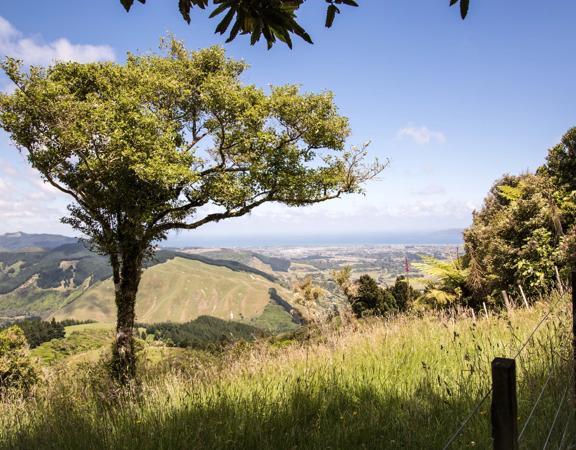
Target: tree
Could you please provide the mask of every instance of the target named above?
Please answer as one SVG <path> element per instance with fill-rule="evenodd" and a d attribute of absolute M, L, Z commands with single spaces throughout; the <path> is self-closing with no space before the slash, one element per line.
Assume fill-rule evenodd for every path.
<path fill-rule="evenodd" d="M 63 338 L 65 335 L 65 331 L 64 326 L 60 323 L 56 322 L 54 318 L 49 322 L 40 320 L 39 318 L 32 318 L 30 319 L 21 320 L 15 323 L 24 333 L 27 342 L 30 348 L 34 348 L 45 342 L 55 339 Z M 2 328 L 0 325 L 0 331 Z"/>
<path fill-rule="evenodd" d="M 561 224 L 556 213 L 557 207 L 553 194 L 553 186 L 547 177 L 531 174 L 525 174 L 518 176 L 505 176 L 495 183 L 485 201 L 482 209 L 474 213 L 472 225 L 464 232 L 465 247 L 470 269 L 470 286 L 474 286 L 475 296 L 478 300 L 485 298 L 494 303 L 501 304 L 501 290 L 515 291 L 520 282 L 528 295 L 548 292 L 555 280 L 555 265 L 561 264 L 561 256 L 558 249 L 561 238 Z"/>
<path fill-rule="evenodd" d="M 261 35 L 265 37 L 269 50 L 277 39 L 292 48 L 292 42 L 291 35 L 296 35 L 312 45 L 312 40 L 310 36 L 298 23 L 296 14 L 300 7 L 307 0 L 212 0 L 216 8 L 210 13 L 210 18 L 222 15 L 222 19 L 216 27 L 215 33 L 224 34 L 230 27 L 230 32 L 227 42 L 234 40 L 238 34 L 249 34 L 252 46 L 261 39 Z M 353 0 L 324 0 L 327 4 L 325 26 L 331 28 L 337 13 L 340 14 L 342 5 L 357 7 L 358 3 Z M 209 6 L 209 0 L 179 0 L 179 10 L 183 18 L 187 23 L 191 22 L 190 12 L 194 6 L 204 10 Z M 459 4 L 462 20 L 466 17 L 469 7 L 469 0 L 450 0 L 450 7 Z M 128 12 L 134 4 L 134 0 L 119 0 Z M 147 0 L 137 0 L 144 5 Z"/>
<path fill-rule="evenodd" d="M 381 288 L 375 280 L 370 276 L 364 273 L 356 282 L 357 287 L 354 296 L 350 299 L 353 312 L 358 318 L 369 314 L 374 315 L 384 315 L 392 311 L 399 310 L 394 295 L 388 290 Z"/>
<path fill-rule="evenodd" d="M 554 211 L 554 216 L 557 223 L 556 227 L 561 235 L 561 249 L 568 269 L 576 267 L 576 179 L 574 175 L 576 171 L 576 127 L 568 130 L 563 136 L 560 143 L 549 150 L 545 164 L 538 169 L 537 173 L 550 179 L 553 187 L 552 196 L 555 204 Z"/>
<path fill-rule="evenodd" d="M 407 310 L 412 300 L 416 299 L 417 295 L 415 290 L 410 283 L 407 277 L 403 275 L 401 275 L 396 278 L 394 285 L 387 290 L 393 295 L 395 300 L 397 307 L 401 312 Z"/>
<path fill-rule="evenodd" d="M 62 220 L 84 234 L 93 249 L 108 256 L 112 269 L 117 311 L 117 331 L 112 360 L 113 373 L 119 381 L 126 382 L 135 375 L 134 337 L 135 303 L 144 260 L 152 255 L 155 243 L 164 239 L 171 230 L 194 230 L 208 223 L 245 215 L 265 202 L 277 202 L 292 206 L 304 206 L 340 197 L 344 194 L 361 192 L 361 185 L 385 168 L 381 163 L 364 164 L 366 147 L 344 151 L 344 145 L 349 133 L 348 120 L 338 114 L 331 92 L 303 95 L 295 85 L 272 87 L 269 94 L 252 85 L 243 85 L 238 79 L 246 67 L 245 63 L 227 59 L 222 49 L 216 47 L 189 53 L 178 40 L 171 39 L 163 45 L 161 54 L 128 55 L 126 63 L 58 63 L 46 69 L 32 66 L 26 73 L 18 61 L 8 58 L 1 65 L 17 88 L 12 94 L 0 94 L 0 123 L 46 182 L 72 198 L 68 216 Z"/>

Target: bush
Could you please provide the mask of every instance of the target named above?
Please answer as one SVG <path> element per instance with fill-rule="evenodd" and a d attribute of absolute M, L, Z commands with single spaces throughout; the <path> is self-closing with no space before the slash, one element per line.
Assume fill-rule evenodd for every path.
<path fill-rule="evenodd" d="M 4 395 L 9 392 L 15 391 L 27 393 L 36 382 L 38 378 L 38 374 L 31 358 L 27 341 L 23 331 L 17 326 L 12 326 L 0 332 L 0 395 Z"/>
<path fill-rule="evenodd" d="M 390 312 L 397 311 L 398 307 L 397 301 L 393 293 L 386 289 L 381 288 L 373 278 L 365 274 L 360 277 L 356 282 L 357 286 L 356 292 L 351 303 L 352 309 L 357 317 L 361 317 L 365 315 L 384 315 Z"/>

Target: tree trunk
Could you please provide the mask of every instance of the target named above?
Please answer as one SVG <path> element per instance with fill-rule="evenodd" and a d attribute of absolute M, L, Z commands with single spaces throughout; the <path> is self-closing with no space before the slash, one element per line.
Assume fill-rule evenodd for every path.
<path fill-rule="evenodd" d="M 115 291 L 115 298 L 117 309 L 116 339 L 113 347 L 112 364 L 112 374 L 115 379 L 122 384 L 126 384 L 136 376 L 136 359 L 134 341 L 135 309 L 136 297 L 141 276 L 142 266 L 142 256 L 138 251 L 124 253 L 120 263 L 118 257 L 110 256 L 113 268 Z"/>

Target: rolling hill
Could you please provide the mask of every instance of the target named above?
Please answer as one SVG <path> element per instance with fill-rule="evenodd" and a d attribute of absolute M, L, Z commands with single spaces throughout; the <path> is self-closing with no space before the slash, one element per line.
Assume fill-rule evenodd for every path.
<path fill-rule="evenodd" d="M 147 262 L 139 294 L 137 317 L 140 322 L 154 323 L 170 321 L 175 322 L 187 322 L 205 314 L 225 320 L 237 320 L 264 324 L 269 328 L 284 328 L 291 325 L 290 293 L 279 284 L 272 267 L 282 269 L 286 267 L 279 259 L 268 260 L 263 256 L 251 254 L 246 257 L 234 251 L 213 253 L 209 255 L 185 253 L 174 250 L 160 250 Z M 27 243 L 58 242 L 57 235 L 46 240 L 41 236 L 12 233 L 10 239 L 12 251 L 0 251 L 0 320 L 26 316 L 63 319 L 70 318 L 111 322 L 115 320 L 115 308 L 110 266 L 106 257 L 91 252 L 81 243 L 62 237 L 63 245 L 31 251 Z M 23 239 L 19 244 L 18 236 Z"/>
<path fill-rule="evenodd" d="M 287 296 L 288 292 L 276 283 L 258 274 L 242 271 L 187 258 L 182 256 L 175 256 L 174 258 L 148 268 L 143 273 L 136 307 L 137 321 L 146 323 L 163 322 L 186 322 L 203 315 L 229 320 L 251 319 L 260 316 L 271 300 L 271 289 L 275 289 L 282 295 Z M 115 321 L 114 286 L 109 278 L 92 286 L 76 299 L 51 315 L 58 320 L 69 319 L 85 320 L 90 319 L 102 322 L 111 322 Z"/>
<path fill-rule="evenodd" d="M 16 232 L 14 233 L 7 233 L 0 236 L 0 251 L 23 251 L 27 250 L 31 251 L 48 250 L 67 244 L 72 244 L 77 243 L 77 238 L 51 234 L 29 234 L 21 232 Z"/>

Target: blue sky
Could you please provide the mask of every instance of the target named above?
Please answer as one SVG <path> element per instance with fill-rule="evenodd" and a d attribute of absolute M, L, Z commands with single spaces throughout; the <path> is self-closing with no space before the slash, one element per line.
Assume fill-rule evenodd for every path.
<path fill-rule="evenodd" d="M 565 130 L 576 124 L 576 58 L 575 1 L 569 0 L 544 1 L 540 0 L 471 0 L 470 16 L 462 22 L 456 9 L 447 7 L 447 1 L 415 0 L 363 0 L 359 9 L 346 8 L 330 30 L 323 29 L 324 2 L 309 0 L 299 17 L 316 42 L 313 46 L 297 40 L 293 51 L 279 45 L 268 52 L 263 41 L 252 48 L 242 36 L 230 45 L 212 31 L 217 23 L 200 10 L 193 14 L 191 26 L 186 25 L 177 11 L 177 0 L 149 0 L 146 6 L 138 4 L 126 15 L 118 0 L 60 0 L 52 2 L 5 2 L 0 8 L 0 53 L 20 56 L 31 63 L 48 64 L 53 58 L 82 60 L 111 59 L 122 62 L 127 51 L 146 51 L 157 48 L 159 37 L 170 31 L 192 48 L 224 43 L 230 57 L 245 59 L 251 66 L 243 81 L 260 85 L 298 83 L 307 91 L 333 90 L 340 112 L 350 118 L 353 133 L 348 144 L 360 144 L 371 139 L 371 156 L 391 159 L 391 165 L 380 178 L 367 186 L 365 196 L 356 196 L 301 209 L 290 209 L 277 205 L 264 206 L 248 217 L 208 227 L 180 238 L 193 242 L 196 235 L 206 238 L 235 234 L 318 233 L 348 233 L 430 230 L 464 227 L 470 223 L 472 210 L 479 207 L 492 182 L 504 173 L 517 173 L 536 168 L 544 159 L 547 149 L 558 141 Z M 2 133 L 0 141 L 0 232 L 15 231 L 73 233 L 58 221 L 68 200 L 40 183 Z M 5 79 L 0 79 L 1 88 L 9 88 Z"/>

